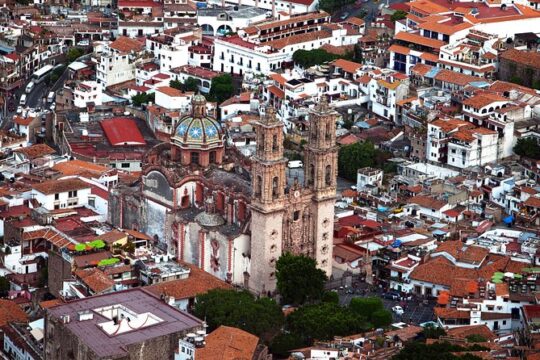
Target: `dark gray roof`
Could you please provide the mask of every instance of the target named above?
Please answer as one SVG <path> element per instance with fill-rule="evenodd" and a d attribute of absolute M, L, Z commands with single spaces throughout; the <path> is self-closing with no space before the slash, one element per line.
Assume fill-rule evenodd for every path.
<path fill-rule="evenodd" d="M 127 345 L 141 343 L 150 339 L 166 335 L 187 331 L 201 326 L 202 321 L 165 303 L 161 300 L 142 289 L 138 288 L 73 301 L 66 304 L 55 307 L 48 310 L 50 316 L 60 320 L 62 315 L 70 315 L 70 322 L 64 325 L 99 357 L 109 357 L 127 354 Z M 137 313 L 144 313 L 149 312 L 163 320 L 163 322 L 140 329 L 113 336 L 109 336 L 97 326 L 99 324 L 110 320 L 98 314 L 92 310 L 99 308 L 119 304 Z M 91 310 L 94 319 L 78 321 L 78 312 Z"/>

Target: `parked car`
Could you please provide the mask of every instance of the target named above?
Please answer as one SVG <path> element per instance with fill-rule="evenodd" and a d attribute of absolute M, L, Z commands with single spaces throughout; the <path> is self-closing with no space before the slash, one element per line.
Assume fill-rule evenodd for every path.
<path fill-rule="evenodd" d="M 23 110 L 23 107 L 22 106 L 18 106 L 16 112 L 18 114 L 22 114 Z"/>
<path fill-rule="evenodd" d="M 350 15 L 348 14 L 350 13 L 347 12 L 343 13 L 340 17 L 341 21 L 342 20 L 348 19 L 346 18 Z"/>
<path fill-rule="evenodd" d="M 393 307 L 392 306 L 392 310 L 395 314 L 400 316 L 403 315 L 404 311 L 402 307 L 397 305 Z"/>
<path fill-rule="evenodd" d="M 386 299 L 393 300 L 398 300 L 400 298 L 400 294 L 397 292 L 388 292 L 384 294 L 384 298 Z"/>

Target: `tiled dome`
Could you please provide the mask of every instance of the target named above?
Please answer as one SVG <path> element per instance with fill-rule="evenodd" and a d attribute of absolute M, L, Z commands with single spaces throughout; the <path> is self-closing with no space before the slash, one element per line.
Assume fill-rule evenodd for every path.
<path fill-rule="evenodd" d="M 207 148 L 218 147 L 223 145 L 223 132 L 220 124 L 217 120 L 205 115 L 205 102 L 203 95 L 195 96 L 192 102 L 193 108 L 192 114 L 184 117 L 178 123 L 173 136 L 173 140 L 179 145 L 184 148 L 188 147 L 197 148 Z"/>

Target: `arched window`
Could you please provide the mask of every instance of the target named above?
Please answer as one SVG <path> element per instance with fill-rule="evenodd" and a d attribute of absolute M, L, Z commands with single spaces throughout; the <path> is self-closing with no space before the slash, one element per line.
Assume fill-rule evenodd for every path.
<path fill-rule="evenodd" d="M 332 172 L 331 165 L 327 165 L 325 171 L 325 177 L 326 185 L 332 185 Z"/>
<path fill-rule="evenodd" d="M 272 194 L 274 198 L 278 197 L 279 195 L 279 188 L 278 186 L 279 182 L 278 177 L 274 177 L 272 183 Z"/>
<path fill-rule="evenodd" d="M 255 193 L 256 195 L 260 195 L 262 191 L 262 177 L 259 175 L 258 175 L 256 180 L 255 189 Z"/>
<path fill-rule="evenodd" d="M 277 151 L 278 149 L 278 137 L 275 133 L 273 136 L 273 142 L 272 149 L 273 151 Z"/>
<path fill-rule="evenodd" d="M 264 151 L 264 146 L 265 138 L 264 134 L 261 134 L 259 138 L 259 140 L 258 147 L 260 151 Z"/>
<path fill-rule="evenodd" d="M 308 185 L 313 185 L 314 181 L 315 173 L 315 168 L 313 164 L 310 164 L 309 168 L 309 172 Z"/>
<path fill-rule="evenodd" d="M 325 136 L 326 140 L 330 140 L 331 138 L 331 124 L 329 123 L 326 124 Z"/>
<path fill-rule="evenodd" d="M 209 155 L 209 162 L 211 163 L 215 163 L 216 161 L 216 151 L 211 151 Z"/>
<path fill-rule="evenodd" d="M 195 151 L 193 153 L 192 151 L 190 155 L 191 157 L 191 164 L 199 164 L 199 153 Z"/>

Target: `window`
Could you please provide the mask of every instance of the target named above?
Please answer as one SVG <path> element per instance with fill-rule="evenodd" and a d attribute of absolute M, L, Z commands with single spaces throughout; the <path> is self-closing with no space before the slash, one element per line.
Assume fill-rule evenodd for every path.
<path fill-rule="evenodd" d="M 260 195 L 262 191 L 262 178 L 259 174 L 257 177 L 255 192 L 256 195 Z"/>
<path fill-rule="evenodd" d="M 272 194 L 274 198 L 278 197 L 279 195 L 279 191 L 278 187 L 279 181 L 278 177 L 274 177 L 272 183 Z"/>
<path fill-rule="evenodd" d="M 91 207 L 95 208 L 95 197 L 89 197 L 88 200 L 88 205 Z"/>
<path fill-rule="evenodd" d="M 209 159 L 210 163 L 215 163 L 216 161 L 216 153 L 215 151 L 211 151 L 209 155 Z"/>
<path fill-rule="evenodd" d="M 129 168 L 130 166 L 130 164 L 128 163 L 121 163 L 121 168 Z"/>
<path fill-rule="evenodd" d="M 293 215 L 293 219 L 294 221 L 298 221 L 300 217 L 300 212 L 301 211 L 297 210 L 295 211 L 294 211 Z"/>
<path fill-rule="evenodd" d="M 76 190 L 74 191 L 69 191 L 68 194 L 68 198 L 72 198 L 77 196 L 77 192 Z"/>
<path fill-rule="evenodd" d="M 199 153 L 197 152 L 191 152 L 190 157 L 191 155 L 191 164 L 199 164 Z"/>
<path fill-rule="evenodd" d="M 326 168 L 325 173 L 325 177 L 326 185 L 332 185 L 332 170 L 331 165 L 327 165 Z"/>
<path fill-rule="evenodd" d="M 54 193 L 54 198 L 55 200 L 59 200 L 59 195 L 57 192 L 55 195 Z"/>

